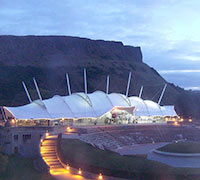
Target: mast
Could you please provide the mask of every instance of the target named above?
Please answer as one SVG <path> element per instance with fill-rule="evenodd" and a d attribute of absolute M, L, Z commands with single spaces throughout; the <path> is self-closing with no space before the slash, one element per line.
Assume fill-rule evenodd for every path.
<path fill-rule="evenodd" d="M 3 120 L 7 120 L 3 106 L 0 107 L 1 108 L 2 116 L 3 116 Z"/>
<path fill-rule="evenodd" d="M 128 83 L 127 84 L 126 97 L 128 97 L 129 90 L 131 77 L 132 73 L 130 72 L 129 71 Z"/>
<path fill-rule="evenodd" d="M 22 83 L 22 84 L 24 88 L 25 92 L 30 103 L 32 103 L 32 100 L 29 93 L 27 88 L 23 80 Z"/>
<path fill-rule="evenodd" d="M 165 84 L 160 97 L 158 101 L 159 106 L 161 102 L 166 89 L 167 85 L 167 83 Z"/>
<path fill-rule="evenodd" d="M 109 84 L 110 78 L 108 74 L 107 79 L 106 90 L 106 94 L 108 94 L 109 90 Z"/>
<path fill-rule="evenodd" d="M 34 84 L 36 88 L 36 90 L 40 100 L 42 101 L 42 99 L 38 86 L 35 78 L 33 78 Z"/>
<path fill-rule="evenodd" d="M 139 98 L 143 97 L 142 96 L 143 91 L 143 87 L 142 85 L 139 93 Z"/>
<path fill-rule="evenodd" d="M 84 67 L 84 82 L 85 94 L 87 94 L 87 80 L 86 73 L 86 69 Z"/>
<path fill-rule="evenodd" d="M 69 95 L 71 95 L 71 91 L 70 84 L 69 77 L 68 73 L 66 73 L 67 85 Z"/>

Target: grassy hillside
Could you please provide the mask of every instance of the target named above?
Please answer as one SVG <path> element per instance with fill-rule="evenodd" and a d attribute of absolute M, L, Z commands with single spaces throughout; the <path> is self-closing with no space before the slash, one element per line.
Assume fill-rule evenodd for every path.
<path fill-rule="evenodd" d="M 121 156 L 116 153 L 108 151 L 104 151 L 96 148 L 79 140 L 71 139 L 62 139 L 60 143 L 60 156 L 64 163 L 68 163 L 74 167 L 79 168 L 96 173 L 103 172 L 103 174 L 125 178 L 133 179 L 141 179 L 139 180 L 146 179 L 159 179 L 173 180 L 178 179 L 182 180 L 184 179 L 190 180 L 194 180 L 199 178 L 199 169 L 173 168 L 163 164 L 156 162 L 148 160 L 145 158 L 133 156 Z"/>
<path fill-rule="evenodd" d="M 82 65 L 78 65 L 70 68 L 65 66 L 57 68 L 52 68 L 34 67 L 30 66 L 26 67 L 20 66 L 10 66 L 0 65 L 1 76 L 0 79 L 0 86 L 2 87 L 0 90 L 1 94 L 0 103 L 8 105 L 18 105 L 28 103 L 25 93 L 22 86 L 21 81 L 25 81 L 29 90 L 31 91 L 31 95 L 35 100 L 37 97 L 35 88 L 32 79 L 34 76 L 38 82 L 42 95 L 44 99 L 51 97 L 56 94 L 63 95 L 67 95 L 67 87 L 66 83 L 65 74 L 67 72 L 69 73 L 72 92 L 79 92 L 84 90 L 83 79 L 83 69 L 87 67 L 88 91 L 91 92 L 98 90 L 105 91 L 106 87 L 106 77 L 109 73 L 110 77 L 110 92 L 116 92 L 125 93 L 127 84 L 128 75 L 129 71 L 132 71 L 132 79 L 130 89 L 130 95 L 138 95 L 140 88 L 142 84 L 147 84 L 144 88 L 144 92 L 143 96 L 150 99 L 154 97 L 156 101 L 160 94 L 155 95 L 159 91 L 160 93 L 165 82 L 155 71 L 144 64 L 131 62 L 119 63 L 111 65 L 112 62 L 104 63 L 97 62 L 94 64 L 90 63 Z M 178 94 L 178 90 L 169 85 L 168 92 L 172 91 L 173 92 L 171 100 L 174 100 L 174 94 Z"/>
<path fill-rule="evenodd" d="M 26 159 L 20 156 L 16 156 L 9 156 L 8 159 L 5 170 L 2 172 L 0 172 L 0 180 L 55 180 L 52 176 L 46 173 L 41 173 L 36 171 L 33 166 L 33 161 L 30 159 Z"/>

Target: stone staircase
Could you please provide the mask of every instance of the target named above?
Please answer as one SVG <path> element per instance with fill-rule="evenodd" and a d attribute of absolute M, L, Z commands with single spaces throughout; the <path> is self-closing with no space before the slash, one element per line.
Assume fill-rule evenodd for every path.
<path fill-rule="evenodd" d="M 50 172 L 51 174 L 62 173 L 66 171 L 66 170 L 58 158 L 56 149 L 57 143 L 57 135 L 50 135 L 52 136 L 48 136 L 42 141 L 40 149 L 41 154 L 43 159 L 49 167 L 50 168 Z"/>

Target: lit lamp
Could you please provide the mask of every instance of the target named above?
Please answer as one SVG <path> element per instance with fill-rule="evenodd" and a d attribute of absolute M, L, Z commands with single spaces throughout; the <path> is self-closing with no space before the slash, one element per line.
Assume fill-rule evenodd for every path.
<path fill-rule="evenodd" d="M 100 173 L 98 177 L 99 180 L 103 180 L 103 177 L 101 173 Z"/>
<path fill-rule="evenodd" d="M 66 169 L 69 170 L 70 168 L 70 167 L 68 163 Z"/>
<path fill-rule="evenodd" d="M 82 173 L 82 172 L 80 168 L 79 167 L 78 174 L 81 175 Z"/>
<path fill-rule="evenodd" d="M 189 122 L 192 122 L 192 120 L 193 119 L 189 118 Z"/>
<path fill-rule="evenodd" d="M 182 122 L 185 120 L 182 118 L 179 120 Z"/>
<path fill-rule="evenodd" d="M 68 126 L 67 128 L 67 132 L 71 132 L 71 128 Z"/>
<path fill-rule="evenodd" d="M 178 125 L 178 122 L 176 121 L 175 120 L 174 125 Z"/>

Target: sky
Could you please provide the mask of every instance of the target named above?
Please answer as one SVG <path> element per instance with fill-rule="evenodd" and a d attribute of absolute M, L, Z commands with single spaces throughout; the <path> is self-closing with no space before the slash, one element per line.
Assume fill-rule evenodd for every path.
<path fill-rule="evenodd" d="M 107 40 L 122 41 L 124 45 L 140 46 L 143 53 L 143 61 L 157 70 L 166 80 L 186 89 L 200 90 L 200 1 L 198 0 L 57 0 L 0 0 L 0 35 L 63 35 L 85 37 L 93 39 L 102 39 Z"/>

